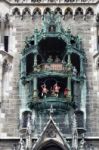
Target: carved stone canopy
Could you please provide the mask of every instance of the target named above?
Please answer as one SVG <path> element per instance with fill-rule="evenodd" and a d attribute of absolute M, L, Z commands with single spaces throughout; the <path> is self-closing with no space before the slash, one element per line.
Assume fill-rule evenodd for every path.
<path fill-rule="evenodd" d="M 39 150 L 41 150 L 44 145 L 45 148 L 45 145 L 50 144 L 50 145 L 54 143 L 55 146 L 55 142 L 57 146 L 58 144 L 60 148 L 64 150 L 70 150 L 70 147 L 68 143 L 63 137 L 63 136 L 60 131 L 58 127 L 57 127 L 55 122 L 54 121 L 52 117 L 51 116 L 46 126 L 42 132 L 40 137 L 35 144 L 32 149 L 33 150 L 41 149 Z"/>

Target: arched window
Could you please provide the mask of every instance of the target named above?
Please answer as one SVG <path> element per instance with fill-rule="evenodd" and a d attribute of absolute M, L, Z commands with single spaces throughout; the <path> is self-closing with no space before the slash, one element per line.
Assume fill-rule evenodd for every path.
<path fill-rule="evenodd" d="M 91 19 L 93 17 L 94 13 L 93 9 L 90 7 L 86 10 L 85 17 L 86 15 L 86 19 Z"/>
<path fill-rule="evenodd" d="M 79 19 L 83 18 L 83 9 L 79 7 L 79 8 L 76 9 L 75 14 L 75 18 Z"/>
<path fill-rule="evenodd" d="M 19 16 L 20 14 L 20 10 L 17 8 L 15 8 L 12 13 L 12 15 Z"/>
<path fill-rule="evenodd" d="M 67 19 L 74 17 L 73 16 L 73 12 L 71 8 L 67 8 L 65 11 L 64 18 Z"/>
<path fill-rule="evenodd" d="M 57 15 L 58 14 L 62 15 L 62 11 L 59 7 L 55 9 L 54 13 Z"/>
<path fill-rule="evenodd" d="M 51 10 L 50 8 L 47 8 L 45 9 L 43 14 L 45 15 L 46 14 L 50 14 Z"/>
<path fill-rule="evenodd" d="M 30 16 L 31 14 L 30 10 L 28 9 L 30 8 L 25 8 L 23 11 L 22 16 Z"/>
<path fill-rule="evenodd" d="M 35 8 L 33 12 L 32 18 L 33 16 L 33 18 L 41 16 L 41 10 L 39 8 Z"/>

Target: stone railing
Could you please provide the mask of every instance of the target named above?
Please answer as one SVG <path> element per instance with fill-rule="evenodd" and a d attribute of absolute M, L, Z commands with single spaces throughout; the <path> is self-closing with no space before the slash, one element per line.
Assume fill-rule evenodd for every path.
<path fill-rule="evenodd" d="M 89 0 L 91 1 L 87 0 L 60 0 L 62 1 L 58 0 L 6 0 L 10 3 L 95 3 L 99 0 Z"/>

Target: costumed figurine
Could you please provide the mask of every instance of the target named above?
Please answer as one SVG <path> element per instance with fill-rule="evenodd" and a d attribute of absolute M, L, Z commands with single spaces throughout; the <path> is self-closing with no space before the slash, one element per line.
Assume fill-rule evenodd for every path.
<path fill-rule="evenodd" d="M 67 97 L 68 95 L 69 90 L 70 89 L 66 88 L 64 90 L 64 97 Z"/>
<path fill-rule="evenodd" d="M 42 85 L 41 84 L 42 91 L 42 95 L 45 99 L 46 98 L 48 91 L 48 90 L 45 83 Z"/>
<path fill-rule="evenodd" d="M 47 61 L 49 64 L 53 62 L 53 59 L 51 55 L 50 54 L 47 60 Z"/>
<path fill-rule="evenodd" d="M 56 63 L 60 63 L 61 61 L 59 57 L 57 56 L 56 55 L 55 62 Z"/>
<path fill-rule="evenodd" d="M 58 86 L 57 82 L 55 85 L 54 83 L 53 90 L 54 92 L 56 97 L 58 97 L 59 96 L 60 86 Z"/>

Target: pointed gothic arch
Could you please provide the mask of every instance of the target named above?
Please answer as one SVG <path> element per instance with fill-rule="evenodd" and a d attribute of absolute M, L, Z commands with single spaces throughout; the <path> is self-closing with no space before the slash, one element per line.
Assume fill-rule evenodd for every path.
<path fill-rule="evenodd" d="M 43 15 L 51 12 L 51 9 L 48 7 L 44 9 Z"/>
<path fill-rule="evenodd" d="M 54 11 L 55 14 L 57 15 L 58 14 L 62 15 L 62 9 L 59 7 L 57 7 Z"/>
<path fill-rule="evenodd" d="M 31 14 L 31 12 L 29 8 L 27 7 L 23 9 L 22 16 L 30 16 Z"/>
<path fill-rule="evenodd" d="M 56 141 L 52 139 L 49 140 L 41 144 L 37 150 L 69 150 L 67 147 L 57 141 Z"/>
<path fill-rule="evenodd" d="M 65 10 L 64 17 L 66 19 L 68 19 L 73 17 L 73 10 L 69 7 Z"/>
<path fill-rule="evenodd" d="M 94 12 L 93 8 L 90 7 L 86 9 L 86 11 L 85 16 L 87 20 L 92 19 L 93 15 L 94 17 Z"/>
<path fill-rule="evenodd" d="M 20 16 L 21 13 L 20 12 L 19 7 L 18 9 L 17 7 L 12 10 L 12 15 L 19 16 Z"/>
<path fill-rule="evenodd" d="M 84 15 L 83 10 L 81 7 L 78 7 L 75 11 L 75 18 L 78 19 L 82 19 L 83 17 L 83 13 Z"/>
<path fill-rule="evenodd" d="M 41 16 L 41 12 L 40 8 L 36 7 L 38 8 L 35 8 L 32 14 L 32 16 L 38 16 L 36 15 Z"/>

